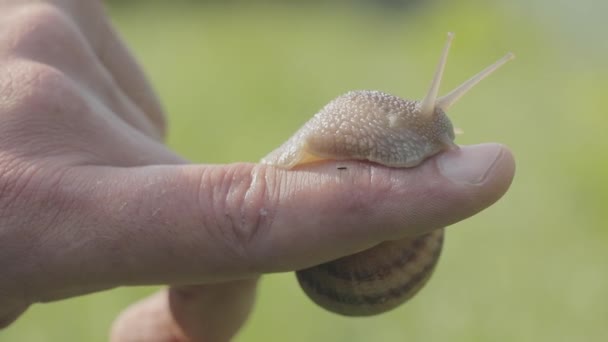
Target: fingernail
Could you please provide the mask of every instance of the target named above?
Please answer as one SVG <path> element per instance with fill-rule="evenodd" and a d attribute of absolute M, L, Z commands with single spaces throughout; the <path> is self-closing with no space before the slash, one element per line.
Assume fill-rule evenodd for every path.
<path fill-rule="evenodd" d="M 440 155 L 437 161 L 439 169 L 442 175 L 454 182 L 459 183 L 466 183 L 474 185 L 483 183 L 487 175 L 502 153 L 503 149 L 501 144 L 490 143 L 477 145 L 465 146 L 457 150 L 447 152 Z"/>

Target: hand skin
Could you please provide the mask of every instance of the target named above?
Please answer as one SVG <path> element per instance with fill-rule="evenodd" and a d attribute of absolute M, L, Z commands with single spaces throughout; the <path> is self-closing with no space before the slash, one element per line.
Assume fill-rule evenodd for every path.
<path fill-rule="evenodd" d="M 452 224 L 486 208 L 505 194 L 514 174 L 514 160 L 507 148 L 498 144 L 476 145 L 441 154 L 412 169 L 392 169 L 361 162 L 340 162 L 348 170 L 337 170 L 335 162 L 313 164 L 291 171 L 255 164 L 189 165 L 162 143 L 166 125 L 163 112 L 144 75 L 109 24 L 100 1 L 66 0 L 45 1 L 23 0 L 0 0 L 0 325 L 8 326 L 33 303 L 53 301 L 121 286 L 167 284 L 172 286 L 126 310 L 116 321 L 110 333 L 111 341 L 229 341 L 244 323 L 253 305 L 258 275 L 303 268 L 359 251 L 385 240 L 410 236 Z"/>

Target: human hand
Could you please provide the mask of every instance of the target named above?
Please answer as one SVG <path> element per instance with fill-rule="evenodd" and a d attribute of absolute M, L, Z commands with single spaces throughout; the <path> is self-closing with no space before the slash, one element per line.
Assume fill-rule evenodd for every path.
<path fill-rule="evenodd" d="M 504 194 L 513 178 L 514 164 L 510 151 L 500 145 L 490 144 L 467 147 L 440 155 L 413 169 L 391 169 L 367 163 L 341 162 L 349 172 L 337 172 L 335 163 L 312 164 L 291 172 L 256 164 L 190 165 L 162 144 L 165 127 L 162 109 L 140 69 L 111 28 L 98 1 L 58 0 L 0 0 L 0 325 L 8 325 L 33 303 L 53 301 L 120 286 L 168 283 L 173 286 L 133 306 L 118 318 L 111 334 L 112 341 L 227 341 L 238 331 L 253 305 L 256 280 L 260 274 L 303 268 L 359 251 L 385 240 L 410 236 L 455 223 L 484 209 Z"/>

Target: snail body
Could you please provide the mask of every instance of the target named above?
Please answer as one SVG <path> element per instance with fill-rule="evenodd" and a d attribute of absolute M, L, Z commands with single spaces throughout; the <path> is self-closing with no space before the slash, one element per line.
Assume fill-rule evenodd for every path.
<path fill-rule="evenodd" d="M 449 149 L 456 149 L 454 128 L 445 111 L 476 84 L 512 58 L 513 54 L 508 54 L 443 97 L 437 97 L 439 87 L 453 36 L 450 32 L 428 93 L 422 101 L 408 100 L 379 91 L 351 91 L 331 101 L 281 146 L 262 159 L 262 163 L 288 169 L 304 164 L 326 160 L 364 160 L 390 167 L 415 167 L 431 156 Z M 365 251 L 296 272 L 298 280 L 305 293 L 315 302 L 329 311 L 349 316 L 363 316 L 377 314 L 395 308 L 416 294 L 429 279 L 440 255 L 444 236 L 442 228 L 423 235 L 392 241 L 387 241 Z"/>

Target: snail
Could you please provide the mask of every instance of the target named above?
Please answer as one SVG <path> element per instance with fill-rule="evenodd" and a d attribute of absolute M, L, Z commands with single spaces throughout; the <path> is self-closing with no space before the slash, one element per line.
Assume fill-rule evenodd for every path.
<path fill-rule="evenodd" d="M 323 108 L 282 145 L 262 159 L 261 163 L 288 169 L 307 163 L 331 160 L 364 160 L 385 166 L 402 168 L 415 167 L 431 156 L 446 150 L 459 148 L 454 142 L 456 133 L 445 111 L 479 82 L 515 56 L 509 53 L 443 97 L 437 97 L 449 50 L 454 34 L 449 33 L 428 93 L 422 101 L 408 100 L 379 91 L 351 91 L 333 100 Z M 359 253 L 297 271 L 297 278 L 304 291 L 313 301 L 329 311 L 348 316 L 364 316 L 378 314 L 393 309 L 411 298 L 423 287 L 430 277 L 440 256 L 444 235 L 443 228 L 422 235 L 395 241 L 387 241 Z"/>

